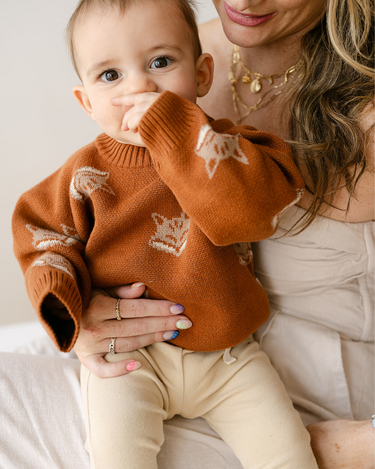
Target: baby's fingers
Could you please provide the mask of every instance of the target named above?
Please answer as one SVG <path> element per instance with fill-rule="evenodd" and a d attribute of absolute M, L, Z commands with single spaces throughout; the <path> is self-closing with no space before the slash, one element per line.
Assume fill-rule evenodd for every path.
<path fill-rule="evenodd" d="M 125 131 L 129 130 L 135 133 L 138 132 L 138 128 L 140 121 L 144 115 L 144 111 L 133 108 L 131 110 L 126 113 L 123 119 L 122 123 L 121 130 Z"/>
<path fill-rule="evenodd" d="M 81 359 L 81 363 L 91 372 L 98 377 L 103 378 L 115 377 L 124 375 L 129 373 L 139 368 L 140 368 L 141 364 L 136 360 L 131 359 L 127 359 L 111 363 L 105 360 L 104 356 L 100 354 L 93 354 Z"/>
<path fill-rule="evenodd" d="M 139 104 L 146 103 L 146 102 L 151 104 L 153 102 L 160 96 L 160 93 L 152 92 L 144 92 L 146 93 L 128 94 L 114 98 L 113 97 L 111 101 L 113 105 L 117 106 L 121 106 L 130 107 Z"/>
<path fill-rule="evenodd" d="M 112 105 L 117 106 L 125 106 L 130 107 L 134 105 L 135 104 L 136 94 L 127 94 L 122 96 L 114 98 L 111 99 Z"/>

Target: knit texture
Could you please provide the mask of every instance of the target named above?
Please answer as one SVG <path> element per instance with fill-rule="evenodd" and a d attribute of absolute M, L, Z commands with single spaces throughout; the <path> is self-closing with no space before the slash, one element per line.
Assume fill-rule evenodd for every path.
<path fill-rule="evenodd" d="M 193 328 L 181 332 L 173 344 L 195 351 L 210 351 L 224 349 L 238 344 L 258 328 L 269 317 L 268 297 L 254 277 L 250 242 L 267 238 L 275 232 L 281 215 L 289 206 L 298 201 L 302 193 L 303 181 L 292 160 L 290 149 L 281 139 L 247 126 L 235 126 L 226 119 L 214 121 L 205 115 L 198 106 L 169 92 L 163 92 L 142 119 L 139 130 L 146 148 L 122 144 L 104 134 L 72 156 L 60 169 L 22 196 L 18 202 L 13 217 L 14 251 L 24 273 L 29 297 L 41 321 L 60 350 L 70 351 L 78 335 L 82 313 L 89 305 L 92 288 L 106 288 L 140 281 L 147 285 L 150 298 L 165 299 L 184 305 L 186 314 L 193 323 Z M 43 300 L 50 292 L 62 301 L 70 313 L 71 321 L 59 320 L 43 308 Z"/>

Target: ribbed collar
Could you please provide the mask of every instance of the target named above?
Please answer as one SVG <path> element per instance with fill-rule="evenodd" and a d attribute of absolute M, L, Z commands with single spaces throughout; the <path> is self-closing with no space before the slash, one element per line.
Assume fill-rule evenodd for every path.
<path fill-rule="evenodd" d="M 140 147 L 128 144 L 121 143 L 108 136 L 108 135 L 104 133 L 96 137 L 95 144 L 101 157 L 111 164 L 120 167 L 128 167 L 132 168 L 141 167 L 147 167 L 152 166 L 152 162 L 149 151 L 144 147 Z"/>

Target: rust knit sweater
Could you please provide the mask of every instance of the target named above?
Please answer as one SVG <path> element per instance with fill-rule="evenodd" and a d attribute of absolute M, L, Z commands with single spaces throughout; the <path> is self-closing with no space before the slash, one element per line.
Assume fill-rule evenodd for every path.
<path fill-rule="evenodd" d="M 147 148 L 121 144 L 104 134 L 76 153 L 57 171 L 21 197 L 16 207 L 13 219 L 14 249 L 23 271 L 30 300 L 44 326 L 60 350 L 70 351 L 78 335 L 82 311 L 88 306 L 92 288 L 104 288 L 140 281 L 147 285 L 150 298 L 167 299 L 184 305 L 186 314 L 193 322 L 193 328 L 181 332 L 174 344 L 194 351 L 210 351 L 228 348 L 242 341 L 267 319 L 269 312 L 268 301 L 264 291 L 254 277 L 250 242 L 266 238 L 275 233 L 280 215 L 290 205 L 296 202 L 302 193 L 303 181 L 292 160 L 289 147 L 279 138 L 246 126 L 235 126 L 227 120 L 212 121 L 194 104 L 169 92 L 164 92 L 144 116 L 140 125 L 140 133 Z M 42 309 L 43 300 L 51 292 L 64 303 L 73 319 L 63 322 Z"/>

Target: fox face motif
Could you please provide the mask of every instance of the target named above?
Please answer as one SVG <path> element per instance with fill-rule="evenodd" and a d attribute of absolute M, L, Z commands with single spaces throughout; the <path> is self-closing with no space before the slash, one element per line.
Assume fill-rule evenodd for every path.
<path fill-rule="evenodd" d="M 70 246 L 80 240 L 77 231 L 73 228 L 68 227 L 65 225 L 61 225 L 64 234 L 62 234 L 49 230 L 42 229 L 29 224 L 25 227 L 33 234 L 33 246 L 38 250 L 42 251 L 53 247 L 57 245 L 66 246 Z"/>
<path fill-rule="evenodd" d="M 239 261 L 241 265 L 246 266 L 251 263 L 253 258 L 253 254 L 251 246 L 251 243 L 237 243 L 232 245 L 237 254 L 239 258 Z"/>
<path fill-rule="evenodd" d="M 75 271 L 73 267 L 69 261 L 63 257 L 55 254 L 50 253 L 46 253 L 39 257 L 31 266 L 32 267 L 44 266 L 47 265 L 64 272 L 68 275 L 74 280 L 76 280 L 76 276 Z"/>
<path fill-rule="evenodd" d="M 185 249 L 190 226 L 190 219 L 186 218 L 184 212 L 182 212 L 180 217 L 170 220 L 159 214 L 153 212 L 152 217 L 156 224 L 157 228 L 155 235 L 152 236 L 148 244 L 155 249 L 169 253 L 179 257 Z"/>
<path fill-rule="evenodd" d="M 239 135 L 235 136 L 215 133 L 208 123 L 207 124 L 201 128 L 198 138 L 198 141 L 195 150 L 196 154 L 205 160 L 205 165 L 209 178 L 212 179 L 217 169 L 220 162 L 231 157 L 244 164 L 249 164 L 247 158 L 240 148 L 239 139 Z"/>
<path fill-rule="evenodd" d="M 110 173 L 101 171 L 94 168 L 86 166 L 79 169 L 75 172 L 70 185 L 70 194 L 72 198 L 79 201 L 83 203 L 86 199 L 90 197 L 93 192 L 100 189 L 105 191 L 115 196 L 114 192 L 107 183 L 108 178 Z"/>

